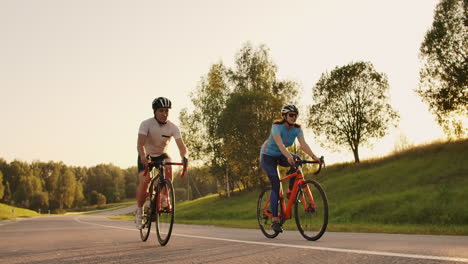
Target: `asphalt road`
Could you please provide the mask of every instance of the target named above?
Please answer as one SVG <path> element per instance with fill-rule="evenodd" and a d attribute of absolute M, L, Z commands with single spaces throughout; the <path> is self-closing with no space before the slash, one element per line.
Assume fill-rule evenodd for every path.
<path fill-rule="evenodd" d="M 108 219 L 105 215 L 70 215 L 37 217 L 23 220 L 0 222 L 0 263 L 5 264 L 28 263 L 198 263 L 350 263 L 468 263 L 468 236 L 443 236 L 342 233 L 327 232 L 319 241 L 314 242 L 306 241 L 297 231 L 288 231 L 273 239 L 266 239 L 258 229 L 237 229 L 206 226 L 176 225 L 169 244 L 163 248 L 157 243 L 156 234 L 152 232 L 147 242 L 142 242 L 132 222 Z"/>

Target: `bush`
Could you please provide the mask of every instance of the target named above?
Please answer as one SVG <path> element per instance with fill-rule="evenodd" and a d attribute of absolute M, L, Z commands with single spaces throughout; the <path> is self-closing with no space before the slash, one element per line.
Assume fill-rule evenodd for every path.
<path fill-rule="evenodd" d="M 92 205 L 96 205 L 100 206 L 105 205 L 107 201 L 106 197 L 102 194 L 97 192 L 98 191 L 93 190 L 91 193 L 90 198 L 90 204 Z"/>
<path fill-rule="evenodd" d="M 97 204 L 98 206 L 102 206 L 106 204 L 106 197 L 102 194 L 98 193 L 97 198 Z"/>

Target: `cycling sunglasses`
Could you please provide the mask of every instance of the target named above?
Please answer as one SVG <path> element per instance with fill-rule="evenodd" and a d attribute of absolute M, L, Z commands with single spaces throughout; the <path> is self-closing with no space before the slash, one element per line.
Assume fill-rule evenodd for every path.
<path fill-rule="evenodd" d="M 299 115 L 295 113 L 288 113 L 288 116 L 292 118 L 296 117 Z"/>

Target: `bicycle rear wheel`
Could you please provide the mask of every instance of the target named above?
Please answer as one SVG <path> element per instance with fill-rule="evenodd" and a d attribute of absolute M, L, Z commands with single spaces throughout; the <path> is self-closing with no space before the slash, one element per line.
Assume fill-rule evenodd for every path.
<path fill-rule="evenodd" d="M 258 199 L 257 204 L 257 218 L 259 226 L 263 234 L 268 238 L 275 238 L 279 233 L 273 230 L 271 226 L 272 222 L 272 211 L 270 205 L 270 197 L 271 187 L 266 187 L 268 188 L 263 189 Z M 278 206 L 278 210 L 280 210 L 280 206 Z"/>
<path fill-rule="evenodd" d="M 171 181 L 168 179 L 164 179 L 158 186 L 156 196 L 156 231 L 159 243 L 163 246 L 167 244 L 171 236 L 174 220 L 175 204 L 175 200 L 173 187 Z"/>
<path fill-rule="evenodd" d="M 154 198 L 154 193 L 153 183 L 151 183 L 151 184 L 148 190 L 149 190 L 149 195 L 148 193 L 147 199 L 142 209 L 142 222 L 143 226 L 140 230 L 140 236 L 142 241 L 146 241 L 148 238 L 150 233 L 152 221 L 156 220 L 152 217 L 154 216 L 154 209 L 151 209 L 152 203 L 153 205 L 155 204 L 151 202 Z"/>
<path fill-rule="evenodd" d="M 325 193 L 319 183 L 312 180 L 308 180 L 301 185 L 296 197 L 295 208 L 295 218 L 298 229 L 302 236 L 308 240 L 314 241 L 319 239 L 323 235 L 326 230 L 328 222 L 328 202 Z"/>

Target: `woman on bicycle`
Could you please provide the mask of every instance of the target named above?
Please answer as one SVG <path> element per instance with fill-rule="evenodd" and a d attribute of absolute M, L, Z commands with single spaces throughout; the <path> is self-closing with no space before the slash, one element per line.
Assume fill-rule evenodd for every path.
<path fill-rule="evenodd" d="M 303 131 L 300 125 L 296 123 L 299 112 L 295 105 L 287 105 L 281 108 L 282 119 L 274 121 L 269 137 L 262 146 L 260 156 L 260 162 L 262 167 L 270 180 L 272 188 L 270 196 L 270 203 L 273 216 L 272 227 L 275 232 L 282 232 L 282 228 L 278 216 L 278 205 L 280 186 L 280 182 L 277 167 L 279 165 L 284 167 L 293 166 L 295 165 L 295 159 L 299 157 L 293 153 L 291 153 L 285 148 L 292 145 L 297 137 L 303 151 L 316 161 L 320 161 L 310 148 L 305 140 Z M 294 182 L 294 177 L 290 181 L 288 193 L 289 195 Z"/>

